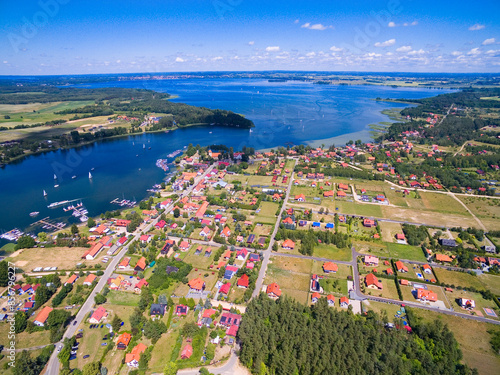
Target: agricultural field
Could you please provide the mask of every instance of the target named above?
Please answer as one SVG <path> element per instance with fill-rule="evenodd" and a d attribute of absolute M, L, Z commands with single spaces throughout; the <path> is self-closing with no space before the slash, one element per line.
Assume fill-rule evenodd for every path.
<path fill-rule="evenodd" d="M 456 195 L 483 223 L 489 230 L 500 230 L 500 199 L 489 198 L 485 197 L 475 197 Z"/>
<path fill-rule="evenodd" d="M 449 227 L 457 226 L 469 227 L 474 221 L 471 215 L 467 213 L 463 215 L 455 213 L 451 214 L 437 211 L 409 209 L 399 207 L 385 206 L 380 206 L 383 216 L 378 216 L 381 217 L 396 220 L 422 224 L 430 226 L 442 226 L 444 222 Z"/>

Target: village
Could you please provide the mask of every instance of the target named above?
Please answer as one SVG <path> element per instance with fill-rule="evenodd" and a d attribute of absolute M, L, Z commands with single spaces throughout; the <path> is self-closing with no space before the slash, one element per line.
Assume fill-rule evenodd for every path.
<path fill-rule="evenodd" d="M 96 219 L 92 227 L 81 225 L 73 235 L 87 240 L 86 247 L 41 247 L 19 250 L 10 258 L 21 271 L 14 289 L 17 301 L 16 314 L 25 314 L 25 329 L 18 333 L 18 344 L 27 348 L 56 344 L 49 367 L 78 368 L 99 360 L 109 373 L 122 374 L 138 369 L 147 373 L 161 373 L 167 365 L 178 370 L 208 366 L 214 369 L 225 366 L 238 350 L 238 332 L 248 302 L 262 293 L 271 299 L 292 298 L 305 305 L 313 305 L 323 298 L 332 309 L 363 315 L 370 310 L 388 313 L 387 329 L 403 329 L 411 334 L 412 328 L 405 312 L 408 308 L 439 313 L 490 326 L 500 324 L 498 237 L 487 233 L 498 231 L 497 211 L 481 212 L 474 206 L 475 200 L 497 203 L 498 197 L 482 195 L 487 190 L 462 188 L 452 192 L 435 176 L 396 173 L 403 151 L 415 158 L 434 158 L 438 163 L 442 152 L 436 145 L 426 152 L 421 147 L 415 150 L 409 135 L 404 141 L 381 145 L 361 144 L 335 148 L 297 148 L 247 153 L 191 147 L 177 158 L 178 176 L 138 206 L 124 208 L 118 217 Z M 2 320 L 7 320 L 7 293 L 1 298 Z M 57 311 L 67 312 L 60 323 L 54 323 Z"/>

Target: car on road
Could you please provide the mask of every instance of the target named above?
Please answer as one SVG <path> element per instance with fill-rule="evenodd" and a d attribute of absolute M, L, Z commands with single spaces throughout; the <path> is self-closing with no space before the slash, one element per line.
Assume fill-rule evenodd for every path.
<path fill-rule="evenodd" d="M 91 356 L 87 354 L 88 355 L 84 355 L 83 358 L 84 359 L 88 358 Z"/>
<path fill-rule="evenodd" d="M 74 325 L 75 325 L 79 322 L 75 320 L 73 324 Z"/>
<path fill-rule="evenodd" d="M 61 346 L 60 344 L 57 350 L 57 352 L 60 352 L 62 348 L 62 344 Z"/>

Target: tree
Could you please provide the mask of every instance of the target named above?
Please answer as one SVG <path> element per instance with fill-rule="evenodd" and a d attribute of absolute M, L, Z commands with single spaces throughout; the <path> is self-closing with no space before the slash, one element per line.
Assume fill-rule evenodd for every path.
<path fill-rule="evenodd" d="M 113 331 L 116 332 L 120 331 L 122 320 L 115 314 L 111 323 Z"/>
<path fill-rule="evenodd" d="M 179 208 L 175 208 L 173 212 L 174 217 L 177 218 L 180 216 L 180 212 Z"/>
<path fill-rule="evenodd" d="M 178 370 L 176 363 L 172 362 L 168 362 L 164 368 L 163 374 L 166 375 L 176 375 Z"/>
<path fill-rule="evenodd" d="M 98 305 L 103 304 L 107 301 L 106 297 L 99 293 L 97 294 L 96 294 L 94 298 L 94 302 Z"/>
<path fill-rule="evenodd" d="M 91 228 L 96 226 L 96 224 L 95 220 L 91 217 L 90 217 L 87 222 L 88 229 L 89 228 Z"/>
<path fill-rule="evenodd" d="M 15 315 L 15 323 L 14 327 L 15 329 L 15 333 L 20 333 L 24 331 L 26 329 L 28 318 L 27 314 L 25 312 L 17 311 Z"/>
<path fill-rule="evenodd" d="M 43 242 L 47 241 L 47 233 L 45 232 L 39 232 L 37 236 L 39 240 L 39 241 Z"/>
<path fill-rule="evenodd" d="M 75 235 L 79 233 L 79 230 L 77 226 L 75 225 L 77 224 L 72 224 L 71 228 L 70 229 L 72 234 Z"/>
<path fill-rule="evenodd" d="M 27 248 L 33 248 L 35 245 L 35 241 L 32 237 L 28 235 L 24 235 L 19 238 L 15 247 L 16 250 Z"/>
<path fill-rule="evenodd" d="M 101 363 L 97 361 L 95 362 L 87 363 L 83 368 L 82 375 L 101 375 Z"/>
<path fill-rule="evenodd" d="M 68 311 L 64 310 L 60 310 L 54 309 L 49 314 L 47 320 L 47 325 L 49 328 L 56 327 L 64 326 L 67 321 L 71 315 L 72 314 Z"/>
<path fill-rule="evenodd" d="M 0 286 L 3 287 L 7 286 L 8 284 L 9 279 L 8 272 L 8 263 L 5 261 L 1 261 L 0 264 Z"/>

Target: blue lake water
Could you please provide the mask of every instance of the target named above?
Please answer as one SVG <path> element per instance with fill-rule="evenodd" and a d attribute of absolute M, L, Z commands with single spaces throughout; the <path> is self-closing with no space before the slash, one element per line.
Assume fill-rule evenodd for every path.
<path fill-rule="evenodd" d="M 0 169 L 0 230 L 6 231 L 14 228 L 36 230 L 27 227 L 37 219 L 48 217 L 52 219 L 78 222 L 61 208 L 48 209 L 46 205 L 57 201 L 81 199 L 91 216 L 119 207 L 109 203 L 114 197 L 139 201 L 148 195 L 146 190 L 163 179 L 167 174 L 155 166 L 156 159 L 165 158 L 167 154 L 190 143 L 203 145 L 225 144 L 239 150 L 243 145 L 264 149 L 290 144 L 342 144 L 349 139 L 369 141 L 368 124 L 390 120 L 379 112 L 386 108 L 405 107 L 405 104 L 377 102 L 373 98 L 423 98 L 449 92 L 445 90 L 398 88 L 378 86 L 352 86 L 316 85 L 301 82 L 271 83 L 264 80 L 240 79 L 182 79 L 154 81 L 119 81 L 79 86 L 84 87 L 123 87 L 152 89 L 177 95 L 176 101 L 198 106 L 231 110 L 244 115 L 256 124 L 252 131 L 242 129 L 204 126 L 176 130 L 172 132 L 139 135 L 107 140 L 71 150 L 61 150 L 30 157 Z M 35 220 L 28 215 L 33 211 L 39 211 L 40 215 Z M 54 188 L 54 172 L 58 177 L 59 188 Z M 88 179 L 88 172 L 92 169 L 93 179 Z M 47 197 L 43 198 L 43 190 L 47 191 Z"/>

